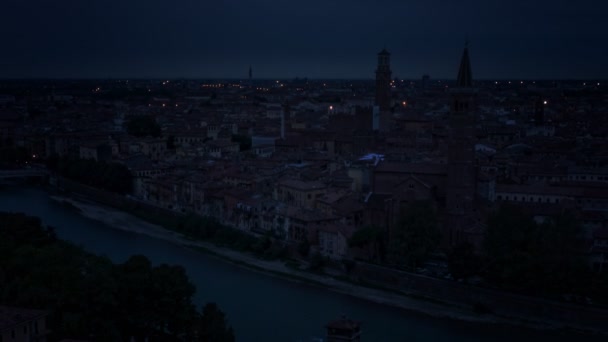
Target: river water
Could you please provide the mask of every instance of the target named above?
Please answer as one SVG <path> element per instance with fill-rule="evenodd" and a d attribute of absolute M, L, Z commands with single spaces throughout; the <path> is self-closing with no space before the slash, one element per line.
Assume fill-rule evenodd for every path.
<path fill-rule="evenodd" d="M 104 255 L 118 263 L 125 261 L 132 254 L 144 254 L 155 264 L 165 263 L 182 265 L 197 288 L 194 300 L 199 309 L 206 302 L 215 301 L 226 314 L 238 341 L 310 341 L 315 337 L 324 337 L 324 324 L 345 314 L 350 318 L 362 321 L 362 341 L 533 341 L 550 338 L 554 341 L 566 341 L 590 337 L 484 325 L 434 318 L 362 300 L 316 287 L 275 278 L 239 267 L 205 254 L 152 237 L 114 228 L 98 221 L 87 218 L 52 199 L 44 190 L 32 187 L 6 186 L 0 189 L 0 210 L 19 212 L 40 217 L 44 223 L 55 227 L 59 237 L 72 242 L 95 254 Z"/>

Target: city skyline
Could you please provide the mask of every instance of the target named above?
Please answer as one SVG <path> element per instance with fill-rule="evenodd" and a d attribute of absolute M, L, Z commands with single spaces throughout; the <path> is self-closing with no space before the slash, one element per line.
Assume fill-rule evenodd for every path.
<path fill-rule="evenodd" d="M 0 16 L 0 26 L 7 34 L 4 38 L 5 53 L 0 58 L 0 78 L 209 78 L 246 79 L 251 64 L 254 79 L 292 78 L 329 79 L 373 79 L 377 53 L 384 47 L 390 51 L 393 76 L 405 79 L 418 79 L 425 73 L 436 79 L 454 79 L 464 42 L 468 38 L 475 79 L 608 79 L 608 68 L 604 63 L 608 50 L 603 42 L 608 34 L 608 29 L 603 22 L 608 6 L 591 2 L 539 1 L 532 4 L 517 0 L 501 5 L 469 0 L 460 4 L 422 1 L 403 2 L 386 0 L 371 5 L 363 1 L 308 2 L 306 6 L 270 0 L 248 3 L 225 1 L 213 5 L 189 0 L 172 3 L 158 0 L 121 2 L 116 0 L 82 2 L 66 0 L 52 2 L 37 0 L 27 2 L 9 0 Z"/>

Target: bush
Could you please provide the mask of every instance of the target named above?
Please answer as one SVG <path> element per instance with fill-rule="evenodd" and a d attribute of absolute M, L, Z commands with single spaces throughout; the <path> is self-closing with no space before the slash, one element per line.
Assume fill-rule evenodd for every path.
<path fill-rule="evenodd" d="M 267 249 L 266 249 L 264 253 L 264 257 L 268 259 L 274 260 L 283 258 L 287 256 L 287 252 L 286 248 L 280 245 L 275 243 L 276 244 L 271 244 L 271 246 Z"/>
<path fill-rule="evenodd" d="M 324 266 L 325 266 L 326 261 L 325 259 L 320 253 L 316 252 L 311 258 L 309 268 L 309 270 L 314 271 L 322 271 Z"/>
<path fill-rule="evenodd" d="M 285 266 L 290 268 L 299 270 L 300 268 L 301 263 L 297 260 L 293 259 L 289 259 L 285 262 Z"/>
<path fill-rule="evenodd" d="M 306 257 L 309 255 L 310 249 L 310 244 L 308 240 L 309 239 L 304 239 L 303 241 L 298 244 L 298 251 L 301 256 Z"/>

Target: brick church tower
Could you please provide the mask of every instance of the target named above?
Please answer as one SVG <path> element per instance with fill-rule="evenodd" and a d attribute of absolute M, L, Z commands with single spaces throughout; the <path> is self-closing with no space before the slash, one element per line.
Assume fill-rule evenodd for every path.
<path fill-rule="evenodd" d="M 452 101 L 449 122 L 448 170 L 446 196 L 446 214 L 444 242 L 448 246 L 453 246 L 464 241 L 468 241 L 467 237 L 474 227 L 474 218 L 476 191 L 475 138 L 475 131 L 477 111 L 476 106 L 477 89 L 473 87 L 472 74 L 467 44 L 462 55 L 456 85 L 450 92 Z"/>
<path fill-rule="evenodd" d="M 392 114 L 391 109 L 391 79 L 390 58 L 390 54 L 385 48 L 382 51 L 378 53 L 378 62 L 376 72 L 376 90 L 374 107 L 373 112 L 373 130 L 378 131 L 387 131 L 390 125 L 389 121 Z"/>

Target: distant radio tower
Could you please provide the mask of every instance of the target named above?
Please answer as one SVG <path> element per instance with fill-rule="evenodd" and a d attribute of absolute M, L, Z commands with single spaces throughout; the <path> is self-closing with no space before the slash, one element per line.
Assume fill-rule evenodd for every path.
<path fill-rule="evenodd" d="M 250 64 L 248 74 L 249 86 L 252 86 L 252 68 Z"/>

